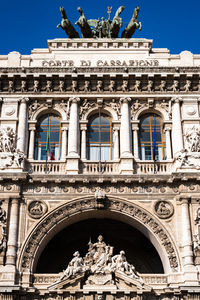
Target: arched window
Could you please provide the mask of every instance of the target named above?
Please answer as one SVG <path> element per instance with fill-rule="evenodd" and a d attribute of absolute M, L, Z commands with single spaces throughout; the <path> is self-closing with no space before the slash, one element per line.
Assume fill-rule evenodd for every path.
<path fill-rule="evenodd" d="M 141 118 L 140 125 L 139 139 L 140 145 L 140 159 L 143 160 L 165 160 L 166 158 L 166 150 L 165 135 L 163 131 L 163 124 L 162 120 L 158 115 L 154 114 L 149 114 L 144 116 Z"/>
<path fill-rule="evenodd" d="M 61 126 L 59 117 L 55 115 L 51 114 L 42 117 L 39 121 L 39 122 L 36 135 L 35 146 L 35 159 L 38 160 L 46 160 L 46 156 L 49 160 L 58 160 L 60 159 L 61 151 Z"/>
<path fill-rule="evenodd" d="M 112 139 L 112 125 L 111 120 L 107 115 L 103 114 L 100 115 L 102 116 L 96 115 L 94 116 L 90 119 L 88 128 L 87 143 L 87 158 L 90 160 L 99 160 L 103 161 L 108 160 L 112 160 L 112 144 L 113 146 Z"/>

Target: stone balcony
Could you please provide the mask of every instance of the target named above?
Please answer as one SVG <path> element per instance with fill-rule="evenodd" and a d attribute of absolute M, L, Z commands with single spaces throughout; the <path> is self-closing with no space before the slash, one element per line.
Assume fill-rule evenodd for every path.
<path fill-rule="evenodd" d="M 79 166 L 79 174 L 88 175 L 100 175 L 98 174 L 107 175 L 120 175 L 120 161 L 106 161 L 100 162 L 96 161 L 92 161 L 86 160 L 88 161 L 80 161 Z M 25 169 L 29 174 L 40 175 L 48 174 L 51 175 L 62 175 L 67 174 L 66 166 L 66 162 L 60 161 L 48 161 L 47 163 L 44 161 L 27 161 L 25 165 Z M 134 163 L 134 174 L 143 175 L 162 174 L 166 175 L 172 173 L 173 169 L 173 165 L 171 161 L 161 161 L 157 162 L 149 161 L 138 161 Z"/>

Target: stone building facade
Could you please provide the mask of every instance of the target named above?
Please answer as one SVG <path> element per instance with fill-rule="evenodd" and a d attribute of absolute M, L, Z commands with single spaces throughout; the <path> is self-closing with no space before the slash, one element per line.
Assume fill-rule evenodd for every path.
<path fill-rule="evenodd" d="M 48 49 L 34 49 L 30 55 L 22 55 L 14 51 L 5 56 L 0 56 L 0 224 L 0 289 L 1 299 L 66 299 L 109 300 L 200 299 L 200 199 L 200 56 L 186 51 L 172 56 L 167 49 L 152 49 L 152 40 L 142 39 L 56 39 L 48 41 Z"/>

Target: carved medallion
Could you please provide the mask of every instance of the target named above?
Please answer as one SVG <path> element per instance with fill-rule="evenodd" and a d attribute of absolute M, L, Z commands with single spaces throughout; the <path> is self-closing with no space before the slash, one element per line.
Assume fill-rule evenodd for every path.
<path fill-rule="evenodd" d="M 172 216 L 174 212 L 174 208 L 171 202 L 162 200 L 161 201 L 157 201 L 154 207 L 155 212 L 158 217 L 162 219 L 166 219 Z"/>
<path fill-rule="evenodd" d="M 187 115 L 191 116 L 196 114 L 196 110 L 195 107 L 191 106 L 188 106 L 186 110 L 187 114 Z"/>
<path fill-rule="evenodd" d="M 64 187 L 63 190 L 63 192 L 67 193 L 68 191 L 69 193 L 69 189 L 66 187 Z"/>
<path fill-rule="evenodd" d="M 46 213 L 48 209 L 47 204 L 43 201 L 40 200 L 36 201 L 32 201 L 28 206 L 28 210 L 29 216 L 35 219 L 39 219 L 40 218 Z"/>
<path fill-rule="evenodd" d="M 14 114 L 15 112 L 15 108 L 13 107 L 6 107 L 5 112 L 6 116 L 10 116 Z"/>

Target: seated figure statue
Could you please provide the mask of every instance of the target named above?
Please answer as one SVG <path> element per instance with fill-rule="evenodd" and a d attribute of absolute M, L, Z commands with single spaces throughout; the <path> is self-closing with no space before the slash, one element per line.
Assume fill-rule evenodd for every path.
<path fill-rule="evenodd" d="M 61 276 L 59 280 L 61 280 L 65 277 L 68 278 L 72 276 L 74 276 L 78 274 L 83 272 L 84 271 L 84 267 L 83 260 L 80 256 L 80 254 L 77 250 L 73 255 L 74 256 L 72 260 L 69 263 L 66 269 Z"/>

